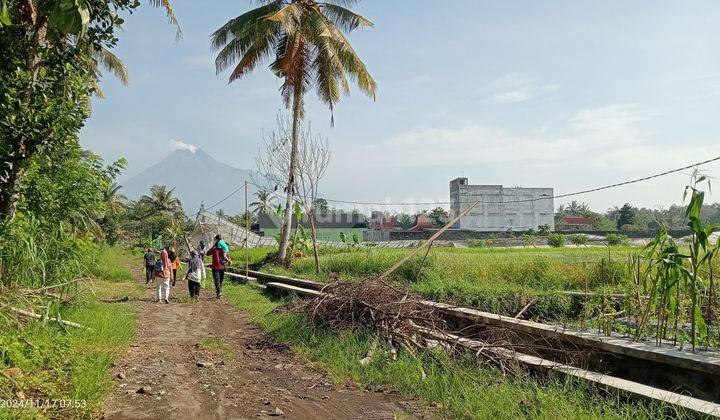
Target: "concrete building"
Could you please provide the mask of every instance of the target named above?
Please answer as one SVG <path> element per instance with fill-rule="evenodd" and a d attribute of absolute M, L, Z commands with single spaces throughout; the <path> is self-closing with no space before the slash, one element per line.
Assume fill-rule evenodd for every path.
<path fill-rule="evenodd" d="M 521 231 L 538 228 L 538 226 L 547 224 L 554 231 L 554 204 L 552 188 L 509 188 L 498 185 L 469 185 L 467 178 L 461 177 L 450 181 L 450 189 L 451 211 L 453 217 L 463 210 L 466 206 L 479 199 L 479 203 L 453 227 L 460 229 L 495 232 L 503 232 L 509 229 L 513 231 Z"/>

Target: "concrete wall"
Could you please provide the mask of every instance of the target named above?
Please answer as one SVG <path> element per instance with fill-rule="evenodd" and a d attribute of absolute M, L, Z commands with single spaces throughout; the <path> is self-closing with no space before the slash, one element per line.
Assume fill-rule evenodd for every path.
<path fill-rule="evenodd" d="M 460 229 L 478 230 L 496 232 L 503 232 L 508 230 L 521 231 L 547 224 L 554 231 L 554 204 L 552 188 L 507 188 L 500 185 L 468 185 L 468 178 L 458 178 L 450 181 L 451 212 L 456 215 L 472 202 L 480 199 L 480 203 L 458 222 L 454 227 Z"/>

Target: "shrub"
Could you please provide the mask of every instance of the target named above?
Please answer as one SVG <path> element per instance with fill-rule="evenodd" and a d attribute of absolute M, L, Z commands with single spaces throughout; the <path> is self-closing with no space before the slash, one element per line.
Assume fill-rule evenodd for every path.
<path fill-rule="evenodd" d="M 474 248 L 481 248 L 485 246 L 485 241 L 481 239 L 470 238 L 467 242 L 468 242 L 468 246 Z"/>
<path fill-rule="evenodd" d="M 548 224 L 538 225 L 538 234 L 542 236 L 544 236 L 550 234 L 550 230 L 551 230 L 550 226 Z"/>
<path fill-rule="evenodd" d="M 550 233 L 548 236 L 548 244 L 552 247 L 563 247 L 565 244 L 565 236 L 562 234 L 554 233 Z"/>
<path fill-rule="evenodd" d="M 523 243 L 523 246 L 534 246 L 536 237 L 535 235 L 527 234 L 523 234 L 521 238 Z"/>
<path fill-rule="evenodd" d="M 628 238 L 626 235 L 618 234 L 608 234 L 606 238 L 606 240 L 609 246 L 618 246 L 627 245 L 628 243 Z"/>
<path fill-rule="evenodd" d="M 571 242 L 576 245 L 586 245 L 589 240 L 589 236 L 585 234 L 574 234 L 576 235 L 571 235 L 570 238 Z"/>

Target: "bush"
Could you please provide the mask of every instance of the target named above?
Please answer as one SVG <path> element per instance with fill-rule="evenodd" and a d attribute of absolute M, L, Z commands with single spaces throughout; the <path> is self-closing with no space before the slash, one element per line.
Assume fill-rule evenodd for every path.
<path fill-rule="evenodd" d="M 485 241 L 481 239 L 477 239 L 471 238 L 466 242 L 468 242 L 468 246 L 472 248 L 480 248 L 485 247 Z"/>
<path fill-rule="evenodd" d="M 586 245 L 589 240 L 589 236 L 585 234 L 574 234 L 576 235 L 571 235 L 570 238 L 571 242 L 576 245 Z"/>
<path fill-rule="evenodd" d="M 552 247 L 558 247 L 556 248 L 563 247 L 565 244 L 565 236 L 562 234 L 554 233 L 550 233 L 548 236 L 548 245 Z"/>
<path fill-rule="evenodd" d="M 523 234 L 521 238 L 523 243 L 523 246 L 535 246 L 536 235 L 527 234 Z"/>
<path fill-rule="evenodd" d="M 608 234 L 606 238 L 606 240 L 609 246 L 618 246 L 627 245 L 628 243 L 628 238 L 626 235 L 618 234 Z"/>

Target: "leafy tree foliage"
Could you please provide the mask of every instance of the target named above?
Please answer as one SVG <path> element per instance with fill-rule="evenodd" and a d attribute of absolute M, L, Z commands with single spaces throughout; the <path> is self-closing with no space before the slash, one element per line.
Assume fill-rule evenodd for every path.
<path fill-rule="evenodd" d="M 449 217 L 449 213 L 443 207 L 438 207 L 430 211 L 428 215 L 432 222 L 433 226 L 440 228 L 446 225 L 448 221 Z"/>
<path fill-rule="evenodd" d="M 635 225 L 635 212 L 628 202 L 620 209 L 616 223 L 616 227 L 620 230 L 623 226 L 630 225 Z"/>
<path fill-rule="evenodd" d="M 396 219 L 403 229 L 408 229 L 412 227 L 414 223 L 414 218 L 408 214 L 406 213 L 400 213 L 395 216 L 397 218 Z"/>

